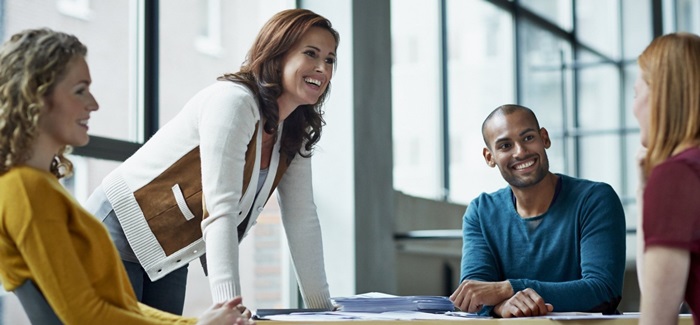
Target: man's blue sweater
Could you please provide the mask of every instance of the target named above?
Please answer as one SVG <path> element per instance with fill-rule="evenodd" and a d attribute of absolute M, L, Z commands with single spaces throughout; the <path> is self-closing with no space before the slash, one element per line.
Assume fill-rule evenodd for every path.
<path fill-rule="evenodd" d="M 507 187 L 490 194 L 483 193 L 469 204 L 463 220 L 463 250 L 461 280 L 498 281 L 509 280 L 515 292 L 528 288 L 534 289 L 545 301 L 553 305 L 556 312 L 576 311 L 614 313 L 621 299 L 626 253 L 625 215 L 620 200 L 612 188 L 607 184 L 558 175 L 561 188 L 546 213 L 539 216 L 523 219 L 516 210 L 511 189 Z"/>

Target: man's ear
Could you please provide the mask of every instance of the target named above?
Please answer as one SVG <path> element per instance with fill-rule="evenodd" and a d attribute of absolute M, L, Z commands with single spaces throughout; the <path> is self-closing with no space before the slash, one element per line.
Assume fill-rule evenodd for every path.
<path fill-rule="evenodd" d="M 539 132 L 544 144 L 545 149 L 549 149 L 551 145 L 551 141 L 547 131 L 543 126 L 539 131 Z"/>
<path fill-rule="evenodd" d="M 486 162 L 489 167 L 494 168 L 496 165 L 495 160 L 494 162 L 492 154 L 488 148 L 484 147 L 483 150 L 483 156 Z"/>

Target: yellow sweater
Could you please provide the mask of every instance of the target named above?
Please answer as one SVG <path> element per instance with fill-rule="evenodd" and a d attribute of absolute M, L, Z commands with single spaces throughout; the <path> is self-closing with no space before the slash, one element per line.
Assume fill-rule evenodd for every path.
<path fill-rule="evenodd" d="M 163 312 L 138 303 L 122 263 L 103 225 L 82 208 L 50 173 L 22 165 L 0 176 L 0 279 L 6 290 L 12 291 L 28 279 L 32 280 L 43 294 L 60 319 L 67 324 L 195 324 L 197 319 L 178 316 Z"/>

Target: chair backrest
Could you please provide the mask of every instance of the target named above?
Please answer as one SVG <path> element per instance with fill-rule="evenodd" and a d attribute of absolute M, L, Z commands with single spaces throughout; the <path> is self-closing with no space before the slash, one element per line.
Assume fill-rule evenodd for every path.
<path fill-rule="evenodd" d="M 31 280 L 27 280 L 23 284 L 13 291 L 13 292 L 18 298 L 29 319 L 32 324 L 51 325 L 61 325 L 62 323 L 56 315 L 41 292 L 37 288 Z"/>

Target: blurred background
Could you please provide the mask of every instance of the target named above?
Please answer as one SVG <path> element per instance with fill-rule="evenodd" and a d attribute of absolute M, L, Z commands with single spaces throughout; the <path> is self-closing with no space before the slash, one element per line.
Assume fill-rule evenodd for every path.
<path fill-rule="evenodd" d="M 609 183 L 621 198 L 627 214 L 627 270 L 621 311 L 638 311 L 639 295 L 634 268 L 636 216 L 635 190 L 637 182 L 634 156 L 639 148 L 639 130 L 631 109 L 637 57 L 654 37 L 674 31 L 700 32 L 700 0 L 258 0 L 0 0 L 0 35 L 3 41 L 25 28 L 48 27 L 77 35 L 88 47 L 88 59 L 93 81 L 92 90 L 101 108 L 91 116 L 91 144 L 74 151 L 75 176 L 63 183 L 82 203 L 106 175 L 179 111 L 188 99 L 223 73 L 237 71 L 262 24 L 278 11 L 289 8 L 308 8 L 330 19 L 341 37 L 331 95 L 324 108 L 327 125 L 313 158 L 314 190 L 323 232 L 326 267 L 332 297 L 374 291 L 405 295 L 449 295 L 458 283 L 461 251 L 461 218 L 467 204 L 482 192 L 491 192 L 506 185 L 497 169 L 489 169 L 482 159 L 481 122 L 497 106 L 513 102 L 532 108 L 554 142 L 548 153 L 552 171 Z M 301 303 L 274 196 L 242 245 L 241 266 L 244 301 L 251 308 L 300 307 Z M 208 285 L 198 262 L 190 264 L 185 315 L 197 315 L 211 303 Z M 7 324 L 28 323 L 14 295 L 5 293 L 0 297 L 0 320 Z"/>

